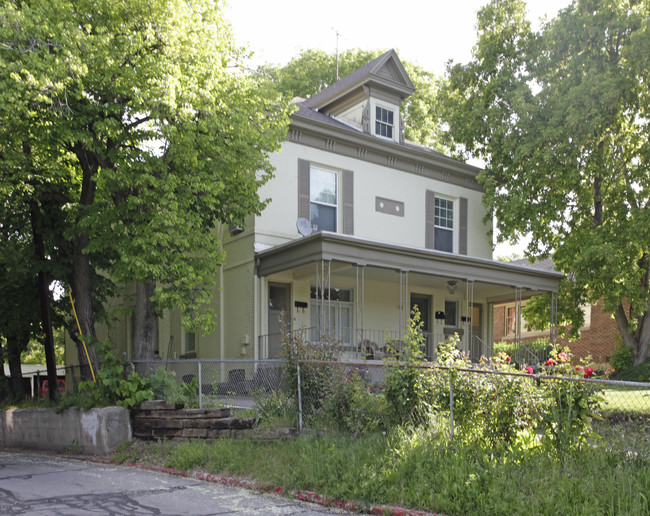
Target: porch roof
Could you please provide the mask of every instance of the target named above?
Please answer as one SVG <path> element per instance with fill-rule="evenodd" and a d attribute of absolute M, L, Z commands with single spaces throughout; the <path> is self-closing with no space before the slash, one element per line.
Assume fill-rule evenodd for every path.
<path fill-rule="evenodd" d="M 371 240 L 353 236 L 323 231 L 270 248 L 257 252 L 255 256 L 256 274 L 262 277 L 302 267 L 322 261 L 329 261 L 425 274 L 519 288 L 540 292 L 557 292 L 563 274 L 553 271 L 542 270 L 485 259 Z"/>

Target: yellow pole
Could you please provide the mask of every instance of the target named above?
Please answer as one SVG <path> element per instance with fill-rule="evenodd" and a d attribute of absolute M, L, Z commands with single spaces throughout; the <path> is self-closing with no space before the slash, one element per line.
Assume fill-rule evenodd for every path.
<path fill-rule="evenodd" d="M 82 342 L 84 349 L 89 365 L 92 377 L 94 382 L 96 383 L 96 380 L 92 364 L 90 360 L 86 345 L 82 338 Z M 83 336 L 78 319 L 72 295 L 70 290 L 69 293 L 74 316 L 77 324 L 80 336 Z"/>

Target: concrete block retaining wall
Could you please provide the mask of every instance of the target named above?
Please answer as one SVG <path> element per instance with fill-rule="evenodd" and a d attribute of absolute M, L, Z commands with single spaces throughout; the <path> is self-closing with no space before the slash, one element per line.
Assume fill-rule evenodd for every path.
<path fill-rule="evenodd" d="M 54 408 L 32 409 L 17 409 L 0 411 L 0 447 L 15 447 L 59 451 L 67 448 L 86 454 L 101 455 L 113 452 L 119 443 L 132 440 L 132 429 L 128 410 L 121 407 L 106 407 L 87 410 L 70 408 L 57 415 Z"/>

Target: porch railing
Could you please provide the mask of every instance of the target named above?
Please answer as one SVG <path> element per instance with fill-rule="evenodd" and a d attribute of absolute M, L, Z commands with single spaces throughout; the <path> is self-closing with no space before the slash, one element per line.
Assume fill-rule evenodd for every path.
<path fill-rule="evenodd" d="M 326 342 L 338 344 L 344 353 L 350 354 L 350 358 L 361 359 L 381 359 L 389 353 L 389 346 L 398 351 L 404 347 L 403 332 L 395 330 L 359 329 L 349 329 L 327 330 L 310 327 L 290 331 L 293 336 L 307 342 Z M 277 358 L 281 356 L 283 337 L 282 332 L 259 336 L 259 344 L 262 355 L 271 358 Z M 423 332 L 424 346 L 423 351 L 427 359 L 432 360 L 436 359 L 436 350 L 438 343 L 446 340 L 449 335 L 441 332 Z M 468 344 L 465 336 L 460 335 L 460 349 L 479 356 L 489 350 L 491 355 L 491 349 L 482 340 L 475 336 L 473 347 Z"/>
<path fill-rule="evenodd" d="M 510 356 L 515 363 L 520 364 L 526 364 L 533 365 L 543 363 L 549 358 L 551 349 L 550 342 L 548 338 L 531 337 L 517 341 L 512 341 L 495 343 L 494 348 L 496 353 L 503 351 Z"/>

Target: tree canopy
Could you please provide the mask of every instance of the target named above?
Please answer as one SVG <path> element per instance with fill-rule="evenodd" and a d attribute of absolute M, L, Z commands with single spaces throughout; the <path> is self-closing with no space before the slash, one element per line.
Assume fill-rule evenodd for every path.
<path fill-rule="evenodd" d="M 638 364 L 647 358 L 650 338 L 650 142 L 648 126 L 650 119 L 650 4 L 645 0 L 576 0 L 535 33 L 526 17 L 522 0 L 493 0 L 478 13 L 478 39 L 470 62 L 449 68 L 449 84 L 441 96 L 450 137 L 456 144 L 456 149 L 487 162 L 480 179 L 486 190 L 485 203 L 496 217 L 500 240 L 517 239 L 528 232 L 533 236 L 526 252 L 529 257 L 552 257 L 558 269 L 567 274 L 559 300 L 572 309 L 569 318 L 579 327 L 581 320 L 580 304 L 603 299 L 607 310 L 614 315 L 625 343 L 631 348 Z"/>
<path fill-rule="evenodd" d="M 244 50 L 236 46 L 218 0 L 27 0 L 3 1 L 0 13 L 0 189 L 44 211 L 44 202 L 55 202 L 63 229 L 55 235 L 57 248 L 69 262 L 69 269 L 54 277 L 73 292 L 83 334 L 93 336 L 96 316 L 101 313 L 107 277 L 121 285 L 134 284 L 143 289 L 135 302 L 145 304 L 142 317 L 136 316 L 136 327 L 146 327 L 163 308 L 175 306 L 183 310 L 185 324 L 194 329 L 209 328 L 212 321 L 208 304 L 214 274 L 224 258 L 215 228 L 218 223 L 241 223 L 247 214 L 259 212 L 264 206 L 256 191 L 273 174 L 267 155 L 280 147 L 288 124 L 288 106 L 268 83 L 243 70 Z M 154 336 L 145 334 L 145 353 Z"/>
<path fill-rule="evenodd" d="M 407 139 L 442 152 L 449 152 L 442 140 L 438 119 L 440 110 L 437 94 L 442 80 L 434 74 L 408 61 L 402 62 L 416 89 L 414 93 L 405 100 L 401 113 L 405 121 L 405 135 Z M 336 54 L 314 49 L 306 49 L 284 66 L 266 65 L 260 68 L 259 72 L 273 80 L 282 94 L 289 98 L 298 97 L 308 98 L 336 82 L 337 63 Z M 339 77 L 343 77 L 383 54 L 384 50 L 369 51 L 358 49 L 350 49 L 340 53 L 338 61 Z"/>

